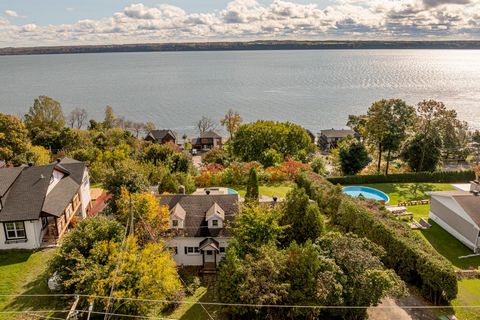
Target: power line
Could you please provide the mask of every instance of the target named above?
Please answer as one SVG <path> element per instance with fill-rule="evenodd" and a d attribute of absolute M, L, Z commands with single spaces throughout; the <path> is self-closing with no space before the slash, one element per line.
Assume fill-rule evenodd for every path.
<path fill-rule="evenodd" d="M 464 308 L 475 309 L 480 308 L 480 305 L 469 305 L 453 306 L 449 305 L 437 306 L 439 305 L 432 306 L 428 305 L 394 306 L 346 306 L 324 305 L 281 305 L 259 304 L 230 303 L 212 302 L 187 301 L 179 300 L 151 299 L 142 298 L 120 297 L 98 296 L 93 295 L 79 294 L 78 296 L 96 299 L 106 299 L 110 298 L 113 300 L 125 300 L 129 301 L 152 302 L 186 304 L 199 304 L 210 305 L 227 306 L 250 307 L 255 307 L 262 308 L 260 307 L 277 308 L 312 308 L 335 309 L 356 309 L 373 308 L 384 309 L 397 308 L 399 307 L 405 309 L 437 309 L 460 308 Z M 0 294 L 0 297 L 16 297 L 20 296 L 25 297 L 69 297 L 76 296 L 76 294 L 46 294 L 24 295 L 20 294 L 14 295 L 6 295 Z"/>
<path fill-rule="evenodd" d="M 132 318 L 141 319 L 148 319 L 167 320 L 178 320 L 173 318 L 169 318 L 150 316 L 145 316 L 133 315 L 114 313 L 109 313 L 97 311 L 91 311 L 92 314 L 106 315 L 115 316 L 119 316 Z M 83 313 L 87 313 L 90 311 L 84 310 L 80 310 L 78 312 Z"/>

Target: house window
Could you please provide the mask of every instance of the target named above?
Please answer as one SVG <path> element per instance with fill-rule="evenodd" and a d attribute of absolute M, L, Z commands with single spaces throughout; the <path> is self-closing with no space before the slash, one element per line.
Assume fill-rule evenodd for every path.
<path fill-rule="evenodd" d="M 212 226 L 217 227 L 218 227 L 218 220 L 212 220 Z"/>
<path fill-rule="evenodd" d="M 25 226 L 23 221 L 19 222 L 13 222 L 5 223 L 6 238 L 9 240 L 16 239 L 25 239 L 26 237 Z"/>
<path fill-rule="evenodd" d="M 178 247 L 170 247 L 170 248 L 176 256 L 178 253 Z"/>
<path fill-rule="evenodd" d="M 184 249 L 185 254 L 189 254 L 189 255 L 193 254 L 197 254 L 201 251 L 199 251 L 199 247 L 185 247 L 185 251 Z"/>
<path fill-rule="evenodd" d="M 45 229 L 48 225 L 48 219 L 47 217 L 43 217 L 41 218 L 42 224 L 42 229 Z"/>
<path fill-rule="evenodd" d="M 172 220 L 172 226 L 174 227 L 178 227 L 178 220 Z"/>
<path fill-rule="evenodd" d="M 220 253 L 225 253 L 225 247 L 220 247 L 219 249 Z"/>
<path fill-rule="evenodd" d="M 206 253 L 207 251 L 207 255 L 213 255 L 213 251 L 211 250 L 207 250 Z"/>

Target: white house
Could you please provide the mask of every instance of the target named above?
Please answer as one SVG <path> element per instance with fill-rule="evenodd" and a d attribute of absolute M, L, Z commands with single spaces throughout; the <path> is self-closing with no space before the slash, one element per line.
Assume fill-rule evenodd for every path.
<path fill-rule="evenodd" d="M 178 265 L 189 266 L 202 266 L 206 269 L 215 269 L 218 264 L 224 256 L 226 248 L 231 235 L 226 228 L 226 224 L 233 219 L 234 214 L 238 211 L 240 198 L 237 194 L 203 194 L 189 195 L 182 194 L 170 195 L 162 195 L 160 198 L 160 204 L 168 207 L 170 211 L 170 226 L 174 234 L 173 238 L 168 240 L 168 246 L 173 249 L 174 255 L 174 259 Z"/>
<path fill-rule="evenodd" d="M 0 230 L 0 249 L 36 249 L 44 246 L 55 245 L 71 225 L 74 220 L 85 218 L 90 205 L 90 187 L 88 171 L 84 163 L 68 158 L 62 158 L 52 164 L 41 166 L 24 166 L 12 168 L 0 168 Z"/>
<path fill-rule="evenodd" d="M 475 252 L 480 252 L 480 198 L 475 183 L 472 183 L 472 191 L 468 192 L 459 190 L 451 191 L 430 192 L 431 204 L 429 217 L 449 233 Z"/>

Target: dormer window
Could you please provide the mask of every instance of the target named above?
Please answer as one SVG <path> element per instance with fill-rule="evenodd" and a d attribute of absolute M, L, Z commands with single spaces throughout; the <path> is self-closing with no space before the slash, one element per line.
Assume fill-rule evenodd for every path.
<path fill-rule="evenodd" d="M 174 227 L 178 227 L 178 220 L 172 220 L 172 226 Z"/>
<path fill-rule="evenodd" d="M 212 226 L 214 227 L 218 227 L 218 220 L 212 220 Z"/>

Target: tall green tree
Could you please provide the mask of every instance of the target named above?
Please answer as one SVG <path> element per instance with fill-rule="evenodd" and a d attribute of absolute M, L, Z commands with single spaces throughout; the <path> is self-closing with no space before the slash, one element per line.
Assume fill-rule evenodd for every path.
<path fill-rule="evenodd" d="M 362 143 L 358 142 L 354 142 L 349 145 L 340 147 L 339 154 L 340 165 L 344 175 L 354 175 L 358 173 L 366 167 L 371 161 L 371 159 L 365 147 Z"/>
<path fill-rule="evenodd" d="M 110 173 L 106 175 L 105 184 L 105 188 L 113 195 L 115 199 L 119 197 L 121 192 L 122 188 L 126 189 L 128 192 L 133 193 L 143 192 L 147 191 L 149 186 L 148 179 L 142 171 L 137 167 L 132 166 L 130 161 L 125 161 L 114 164 L 114 169 Z"/>
<path fill-rule="evenodd" d="M 316 203 L 310 203 L 310 200 L 304 189 L 296 187 L 288 193 L 284 204 L 283 213 L 280 221 L 281 225 L 286 226 L 283 242 L 286 246 L 294 241 L 300 244 L 310 240 L 314 241 L 321 236 L 325 228 L 324 219 Z"/>
<path fill-rule="evenodd" d="M 440 135 L 432 131 L 427 137 L 423 133 L 419 133 L 406 143 L 402 152 L 402 157 L 404 161 L 408 163 L 409 167 L 415 172 L 426 171 L 435 171 L 441 159 L 441 155 L 442 141 Z"/>
<path fill-rule="evenodd" d="M 105 109 L 105 117 L 103 123 L 103 127 L 107 129 L 115 128 L 118 124 L 118 120 L 114 113 L 113 108 L 109 105 L 107 105 Z"/>
<path fill-rule="evenodd" d="M 286 123 L 270 121 L 257 121 L 257 122 L 241 125 L 236 132 L 231 142 L 233 154 L 243 161 L 262 161 L 266 151 L 271 149 L 276 151 L 284 158 L 289 156 L 303 161 L 307 155 L 315 149 L 315 147 L 305 129 L 300 126 L 287 122 Z"/>
<path fill-rule="evenodd" d="M 17 164 L 21 164 L 25 154 L 29 149 L 30 145 L 28 131 L 24 123 L 15 116 L 0 113 L 0 159 Z"/>
<path fill-rule="evenodd" d="M 259 190 L 257 174 L 256 169 L 255 167 L 251 167 L 249 174 L 249 177 L 246 190 L 245 200 L 248 202 L 258 201 L 259 197 Z"/>
<path fill-rule="evenodd" d="M 240 125 L 242 121 L 242 119 L 239 113 L 235 112 L 231 109 L 229 109 L 226 115 L 221 119 L 220 124 L 226 128 L 229 133 L 231 139 Z"/>
<path fill-rule="evenodd" d="M 59 102 L 47 96 L 40 96 L 34 100 L 34 104 L 25 115 L 25 123 L 30 133 L 30 136 L 34 144 L 42 145 L 47 148 L 52 147 L 57 139 L 60 132 L 65 125 L 65 118 L 61 106 Z"/>
<path fill-rule="evenodd" d="M 380 172 L 381 168 L 382 154 L 383 150 L 387 152 L 385 174 L 388 174 L 391 157 L 392 153 L 398 151 L 406 137 L 409 129 L 414 124 L 415 109 L 411 106 L 407 105 L 406 102 L 400 99 L 391 99 L 387 100 L 383 99 L 373 103 L 368 110 L 367 115 L 367 119 L 365 125 L 365 134 L 368 141 L 377 147 L 378 156 L 377 167 L 377 171 Z"/>

